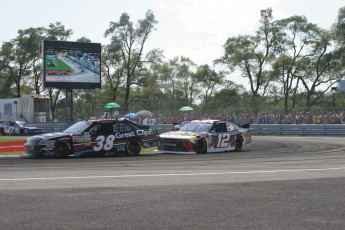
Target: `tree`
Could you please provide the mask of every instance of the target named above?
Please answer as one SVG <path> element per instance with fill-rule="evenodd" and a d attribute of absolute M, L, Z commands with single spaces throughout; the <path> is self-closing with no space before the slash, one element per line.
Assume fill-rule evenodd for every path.
<path fill-rule="evenodd" d="M 226 64 L 231 72 L 237 69 L 241 72 L 242 76 L 249 79 L 250 89 L 252 96 L 251 104 L 254 111 L 258 113 L 260 105 L 260 98 L 267 93 L 268 88 L 271 81 L 270 77 L 273 76 L 270 74 L 271 68 L 270 63 L 273 56 L 274 47 L 276 40 L 275 33 L 275 29 L 273 25 L 272 9 L 261 10 L 261 19 L 260 21 L 261 25 L 257 31 L 255 36 L 248 35 L 228 38 L 224 46 L 225 55 L 215 62 Z"/>
<path fill-rule="evenodd" d="M 342 67 L 339 73 L 339 75 L 343 77 L 344 79 L 345 73 L 345 7 L 339 8 L 337 20 L 334 26 L 333 27 L 332 31 L 335 36 L 334 35 L 335 41 L 337 46 L 336 47 L 338 54 L 339 61 L 338 65 Z"/>
<path fill-rule="evenodd" d="M 111 36 L 111 45 L 120 49 L 120 56 L 124 66 L 125 70 L 125 87 L 124 108 L 124 112 L 128 112 L 130 93 L 131 87 L 137 84 L 138 80 L 144 76 L 137 72 L 138 68 L 142 65 L 143 60 L 142 59 L 144 46 L 149 36 L 155 28 L 154 26 L 158 23 L 152 11 L 148 10 L 146 13 L 145 18 L 141 20 L 138 20 L 137 26 L 134 26 L 130 19 L 129 15 L 127 13 L 123 13 L 120 18 L 119 22 L 111 22 L 109 27 L 105 33 L 105 37 Z"/>
<path fill-rule="evenodd" d="M 0 98 L 13 97 L 14 95 L 11 90 L 11 87 L 13 83 L 12 79 L 8 77 L 9 75 L 8 71 L 10 71 L 6 68 L 5 68 L 3 64 L 1 64 L 2 61 L 0 60 Z M 1 54 L 0 52 L 0 56 L 1 58 Z"/>
<path fill-rule="evenodd" d="M 175 100 L 176 94 L 177 74 L 177 65 L 176 63 L 178 58 L 176 56 L 174 59 L 167 61 L 169 62 L 164 62 L 161 64 L 155 65 L 155 73 L 153 74 L 157 75 L 157 79 L 158 85 L 162 92 L 169 97 L 170 101 L 171 115 L 173 115 L 176 108 L 176 104 Z"/>
<path fill-rule="evenodd" d="M 163 62 L 164 56 L 163 51 L 159 49 L 151 49 L 146 55 L 145 59 L 147 62 L 141 67 L 146 69 L 141 71 L 145 73 L 144 77 L 139 79 L 138 82 L 139 87 L 137 87 L 134 95 L 131 100 L 131 104 L 138 104 L 143 108 L 150 111 L 155 110 L 157 111 L 161 104 L 164 103 L 164 99 L 165 95 L 162 90 L 159 84 L 159 74 L 157 74 L 157 70 Z"/>
<path fill-rule="evenodd" d="M 110 45 L 108 45 L 103 47 L 102 62 L 102 71 L 104 79 L 106 83 L 107 87 L 109 87 L 112 101 L 116 101 L 117 100 L 117 96 L 118 90 L 121 84 L 123 84 L 125 80 L 125 66 L 123 62 L 123 60 L 121 56 L 121 48 L 118 46 L 114 44 Z"/>
<path fill-rule="evenodd" d="M 11 87 L 13 83 L 12 79 L 8 76 L 10 76 L 9 71 L 11 70 L 7 68 L 7 62 L 5 57 L 3 53 L 4 53 L 3 45 L 0 50 L 0 97 L 2 98 L 9 97 L 13 97 L 14 95 L 11 91 Z"/>
<path fill-rule="evenodd" d="M 201 96 L 200 94 L 202 107 L 201 112 L 203 113 L 205 109 L 208 105 L 212 96 L 216 93 L 220 86 L 222 86 L 224 82 L 225 76 L 224 72 L 220 72 L 218 73 L 207 65 L 203 65 L 198 67 L 196 73 L 195 73 L 193 78 L 197 80 L 199 88 L 203 93 Z M 196 84 L 191 87 L 196 88 L 197 88 Z"/>
<path fill-rule="evenodd" d="M 272 75 L 273 75 L 278 78 L 278 83 L 280 87 L 281 84 L 280 90 L 276 90 L 279 88 L 275 87 L 271 90 L 274 90 L 275 94 L 282 94 L 284 103 L 283 108 L 284 106 L 284 112 L 287 113 L 293 109 L 295 107 L 296 103 L 296 95 L 298 91 L 299 82 L 298 78 L 294 77 L 293 73 L 294 69 L 294 59 L 289 56 L 285 55 L 281 55 L 283 56 L 278 57 L 277 61 L 273 64 L 273 70 Z"/>
<path fill-rule="evenodd" d="M 175 65 L 176 63 L 176 76 L 179 82 L 179 84 L 184 96 L 184 100 L 186 101 L 189 106 L 191 106 L 194 100 L 194 94 L 198 93 L 197 92 L 196 83 L 197 78 L 193 77 L 193 72 L 192 74 L 191 68 L 195 67 L 195 65 L 189 58 L 181 56 L 180 58 L 174 59 L 176 60 Z"/>
<path fill-rule="evenodd" d="M 83 36 L 83 37 L 80 38 L 76 40 L 76 42 L 89 43 L 91 43 L 91 39 L 88 38 Z"/>
<path fill-rule="evenodd" d="M 343 7 L 339 9 L 338 14 L 337 20 L 336 22 L 333 26 L 333 30 L 335 37 L 336 40 L 340 46 L 345 46 L 345 7 Z"/>
<path fill-rule="evenodd" d="M 303 65 L 304 60 L 310 54 L 306 52 L 310 45 L 314 40 L 318 30 L 315 24 L 309 23 L 304 16 L 292 16 L 292 17 L 276 21 L 275 24 L 277 30 L 276 56 L 276 60 L 274 64 L 274 76 L 282 86 L 281 90 L 284 97 L 284 110 L 286 114 L 293 109 L 296 103 L 296 97 L 299 86 L 300 78 L 296 78 L 296 73 Z"/>
<path fill-rule="evenodd" d="M 38 56 L 38 50 L 40 38 L 40 28 L 30 28 L 25 30 L 19 30 L 17 37 L 9 42 L 4 42 L 1 48 L 0 54 L 1 56 L 1 64 L 3 73 L 6 73 L 7 82 L 12 81 L 15 87 L 15 97 L 21 97 L 21 90 L 22 82 L 24 78 L 28 78 L 32 72 L 32 68 Z"/>
<path fill-rule="evenodd" d="M 50 23 L 48 26 L 48 28 L 44 28 L 45 34 L 45 39 L 48 40 L 52 40 L 65 41 L 73 34 L 73 30 L 71 29 L 65 29 L 65 26 L 60 22 L 56 22 L 54 23 Z"/>
<path fill-rule="evenodd" d="M 190 69 L 195 65 L 189 58 L 183 57 L 174 57 L 174 58 L 160 64 L 156 64 L 154 67 L 154 73 L 157 77 L 157 85 L 161 92 L 166 95 L 169 100 L 171 111 L 171 115 L 173 115 L 178 107 L 185 105 L 191 105 L 193 101 L 197 91 L 196 84 L 197 80 Z"/>
<path fill-rule="evenodd" d="M 333 49 L 331 41 L 331 37 L 329 31 L 318 29 L 314 35 L 315 37 L 308 50 L 308 54 L 306 56 L 303 61 L 302 66 L 294 75 L 294 76 L 299 78 L 306 92 L 306 111 L 310 111 L 311 107 L 316 104 L 317 101 L 335 84 L 344 76 L 344 69 L 342 65 L 339 65 L 341 61 L 341 57 L 343 53 L 341 49 Z"/>
<path fill-rule="evenodd" d="M 204 110 L 213 113 L 227 113 L 236 111 L 239 112 L 240 108 L 240 103 L 243 99 L 242 96 L 245 89 L 241 85 L 237 85 L 232 82 L 228 82 L 227 87 L 223 88 L 220 90 L 214 93 L 214 95 L 210 97 L 210 101 L 209 106 Z"/>

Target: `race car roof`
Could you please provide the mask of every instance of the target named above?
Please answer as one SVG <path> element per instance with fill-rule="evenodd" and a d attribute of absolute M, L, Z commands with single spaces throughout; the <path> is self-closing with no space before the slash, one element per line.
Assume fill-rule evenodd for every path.
<path fill-rule="evenodd" d="M 203 120 L 193 120 L 190 122 L 195 123 L 206 123 L 213 124 L 215 122 L 219 122 L 220 120 L 205 119 Z"/>

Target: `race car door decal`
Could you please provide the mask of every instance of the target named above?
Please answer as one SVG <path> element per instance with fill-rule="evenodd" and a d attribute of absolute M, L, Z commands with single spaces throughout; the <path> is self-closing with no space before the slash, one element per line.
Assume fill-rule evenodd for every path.
<path fill-rule="evenodd" d="M 218 137 L 217 149 L 218 148 L 227 148 L 230 144 L 230 134 L 226 133 L 222 134 L 221 133 Z"/>

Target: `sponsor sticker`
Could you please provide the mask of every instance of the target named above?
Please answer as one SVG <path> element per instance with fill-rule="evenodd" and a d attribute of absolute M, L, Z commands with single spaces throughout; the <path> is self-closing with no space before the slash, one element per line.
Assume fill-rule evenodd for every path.
<path fill-rule="evenodd" d="M 84 142 L 85 146 L 90 146 L 92 142 L 91 141 L 91 134 L 89 132 L 85 132 L 84 135 Z"/>

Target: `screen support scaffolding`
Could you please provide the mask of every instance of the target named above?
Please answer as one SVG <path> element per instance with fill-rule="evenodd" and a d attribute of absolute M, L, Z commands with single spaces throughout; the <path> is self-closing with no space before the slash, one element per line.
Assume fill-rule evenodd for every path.
<path fill-rule="evenodd" d="M 72 122 L 74 121 L 73 116 L 73 89 L 66 89 L 66 93 L 65 108 L 65 121 L 68 122 Z"/>

